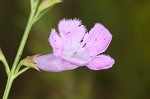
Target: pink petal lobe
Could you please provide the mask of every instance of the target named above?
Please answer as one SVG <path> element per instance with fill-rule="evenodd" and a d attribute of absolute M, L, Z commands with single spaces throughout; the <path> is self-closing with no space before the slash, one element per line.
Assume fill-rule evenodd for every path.
<path fill-rule="evenodd" d="M 111 68 L 115 62 L 114 59 L 113 59 L 109 56 L 104 55 L 101 55 L 97 56 L 90 60 L 88 64 L 86 65 L 89 69 L 96 70 L 101 70 Z"/>
<path fill-rule="evenodd" d="M 85 35 L 83 42 L 86 43 L 86 46 L 85 46 L 88 51 L 90 55 L 91 56 L 95 56 L 105 51 L 109 45 L 112 39 L 112 35 L 111 34 L 108 30 L 109 29 L 107 29 L 102 25 L 98 23 L 89 31 L 89 33 Z"/>
<path fill-rule="evenodd" d="M 60 35 L 62 39 L 63 44 L 67 46 L 72 46 L 80 42 L 82 39 L 86 31 L 86 29 L 84 25 L 82 25 L 81 21 L 77 19 L 71 19 L 73 20 L 69 19 L 71 20 L 64 19 L 60 21 L 58 25 L 58 30 L 59 28 Z"/>
<path fill-rule="evenodd" d="M 63 52 L 63 45 L 61 39 L 57 33 L 55 29 L 52 29 L 51 34 L 49 38 L 49 41 L 53 49 L 54 54 L 57 56 L 61 56 Z"/>
<path fill-rule="evenodd" d="M 50 72 L 59 72 L 67 70 L 71 70 L 76 68 L 79 66 L 74 65 L 62 60 L 63 59 L 59 58 L 52 54 L 47 54 L 49 55 L 44 55 L 37 58 L 36 59 L 36 65 L 39 69 Z"/>

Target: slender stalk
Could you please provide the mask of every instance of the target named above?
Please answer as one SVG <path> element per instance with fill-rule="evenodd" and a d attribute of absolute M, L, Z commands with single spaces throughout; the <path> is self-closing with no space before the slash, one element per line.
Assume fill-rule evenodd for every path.
<path fill-rule="evenodd" d="M 30 31 L 32 26 L 33 25 L 32 20 L 34 16 L 34 13 L 31 12 L 27 25 L 27 26 L 25 30 L 24 34 L 22 38 L 22 41 L 21 42 L 16 56 L 12 67 L 11 73 L 15 73 L 14 72 L 19 61 L 21 56 L 22 56 L 23 50 L 28 37 Z"/>
<path fill-rule="evenodd" d="M 20 44 L 19 48 L 14 61 L 11 71 L 12 75 L 14 73 L 20 59 L 22 55 L 23 51 L 24 48 L 28 37 L 30 31 L 32 27 L 35 22 L 33 22 L 33 20 L 35 16 L 35 14 L 39 4 L 39 2 L 36 2 L 33 9 L 33 1 L 31 0 L 31 4 L 32 2 L 31 6 L 31 10 L 28 22 L 27 23 L 27 24 L 24 34 L 22 38 L 22 40 Z"/>
<path fill-rule="evenodd" d="M 21 67 L 23 65 L 19 63 L 15 70 L 14 74 L 16 75 Z"/>
<path fill-rule="evenodd" d="M 26 67 L 24 68 L 18 72 L 15 76 L 15 78 L 19 76 L 19 75 L 23 73 L 29 69 L 30 69 L 30 67 Z"/>
<path fill-rule="evenodd" d="M 7 77 L 9 75 L 10 71 L 10 69 L 5 57 L 4 56 L 4 60 L 2 61 L 4 65 L 6 73 L 7 73 Z"/>
<path fill-rule="evenodd" d="M 31 11 L 33 8 L 33 0 L 30 0 Z"/>
<path fill-rule="evenodd" d="M 14 80 L 13 76 L 9 77 L 8 77 L 6 86 L 3 97 L 2 99 L 7 99 L 11 88 L 12 84 Z"/>
<path fill-rule="evenodd" d="M 8 76 L 10 72 L 10 69 L 7 61 L 0 47 L 0 61 L 2 61 L 4 65 L 5 70 L 7 75 Z"/>
<path fill-rule="evenodd" d="M 8 76 L 8 78 L 6 86 L 3 97 L 2 99 L 7 99 L 12 85 L 15 78 L 14 75 L 15 75 L 15 71 L 18 65 L 18 63 L 22 55 L 25 44 L 27 40 L 28 36 L 33 24 L 33 21 L 32 21 L 34 17 L 34 13 L 36 12 L 31 11 L 27 25 L 23 36 L 21 42 L 17 53 L 15 59 L 11 70 Z"/>

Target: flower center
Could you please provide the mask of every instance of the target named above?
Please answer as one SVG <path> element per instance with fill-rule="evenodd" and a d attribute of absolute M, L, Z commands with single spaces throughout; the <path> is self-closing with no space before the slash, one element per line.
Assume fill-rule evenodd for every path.
<path fill-rule="evenodd" d="M 63 59 L 71 63 L 78 65 L 84 65 L 89 61 L 90 57 L 90 56 L 86 50 L 85 49 L 85 48 L 80 47 L 76 47 L 78 48 L 70 49 L 65 50 L 62 56 Z"/>

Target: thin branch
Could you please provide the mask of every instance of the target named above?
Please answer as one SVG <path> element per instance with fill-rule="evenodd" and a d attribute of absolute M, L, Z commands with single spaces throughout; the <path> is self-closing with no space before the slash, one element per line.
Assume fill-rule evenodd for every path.
<path fill-rule="evenodd" d="M 19 75 L 23 73 L 29 69 L 30 69 L 30 67 L 26 67 L 24 68 L 18 72 L 15 76 L 15 78 L 19 76 Z"/>
<path fill-rule="evenodd" d="M 3 63 L 4 64 L 5 70 L 7 74 L 7 77 L 9 75 L 10 71 L 10 69 L 7 61 L 1 49 L 0 50 L 0 59 Z"/>

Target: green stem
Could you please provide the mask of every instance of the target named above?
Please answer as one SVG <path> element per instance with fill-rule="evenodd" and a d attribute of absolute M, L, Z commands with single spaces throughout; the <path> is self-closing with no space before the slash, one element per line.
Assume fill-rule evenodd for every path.
<path fill-rule="evenodd" d="M 24 68 L 18 72 L 15 76 L 15 78 L 19 76 L 19 75 L 23 73 L 29 69 L 30 69 L 30 67 L 26 67 Z"/>
<path fill-rule="evenodd" d="M 23 50 L 28 37 L 30 31 L 32 26 L 33 25 L 32 20 L 34 16 L 34 13 L 31 12 L 27 25 L 26 29 L 25 30 L 24 34 L 22 38 L 22 40 L 19 47 L 18 51 L 13 64 L 11 72 L 14 73 L 14 72 L 19 61 L 21 56 L 22 56 Z"/>
<path fill-rule="evenodd" d="M 13 73 L 16 75 L 21 67 L 23 65 L 19 63 L 17 67 L 16 68 L 15 72 Z"/>
<path fill-rule="evenodd" d="M 2 61 L 4 65 L 6 73 L 7 73 L 7 77 L 9 75 L 10 71 L 10 69 L 5 57 L 4 57 L 3 61 Z"/>
<path fill-rule="evenodd" d="M 0 47 L 0 61 L 2 61 L 4 65 L 7 76 L 9 75 L 10 71 L 10 69 L 7 61 Z"/>
<path fill-rule="evenodd" d="M 12 84 L 14 80 L 13 76 L 9 77 L 8 77 L 6 86 L 4 94 L 2 99 L 8 99 L 8 97 Z"/>
<path fill-rule="evenodd" d="M 15 75 L 15 71 L 18 65 L 18 63 L 22 55 L 24 47 L 26 43 L 28 36 L 33 24 L 33 21 L 32 21 L 34 17 L 35 12 L 33 11 L 31 11 L 27 25 L 23 36 L 21 42 L 17 53 L 15 59 L 11 70 L 8 76 L 8 78 L 6 86 L 3 97 L 2 99 L 7 99 L 12 85 L 15 78 L 14 75 Z"/>

